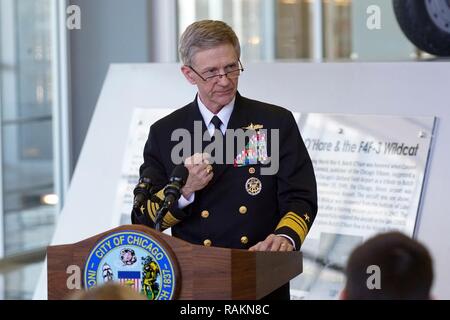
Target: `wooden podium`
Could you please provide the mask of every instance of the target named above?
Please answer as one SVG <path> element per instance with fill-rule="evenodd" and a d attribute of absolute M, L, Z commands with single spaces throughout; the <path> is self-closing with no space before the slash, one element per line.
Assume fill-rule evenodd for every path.
<path fill-rule="evenodd" d="M 261 298 L 278 288 L 302 272 L 302 252 L 252 252 L 245 250 L 208 247 L 192 244 L 141 225 L 124 225 L 76 243 L 67 245 L 49 246 L 47 251 L 48 275 L 48 299 L 54 300 L 63 299 L 74 293 L 76 289 L 68 289 L 67 280 L 70 275 L 67 272 L 69 266 L 78 265 L 83 275 L 86 262 L 91 251 L 99 241 L 111 235 L 122 231 L 141 233 L 159 243 L 174 261 L 174 275 L 176 279 L 177 286 L 174 298 L 185 300 L 226 300 L 233 299 L 252 300 Z"/>

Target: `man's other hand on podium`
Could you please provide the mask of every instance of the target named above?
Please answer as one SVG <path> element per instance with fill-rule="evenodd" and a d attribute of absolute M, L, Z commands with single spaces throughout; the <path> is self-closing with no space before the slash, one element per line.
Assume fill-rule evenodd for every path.
<path fill-rule="evenodd" d="M 293 245 L 292 245 L 290 240 L 284 236 L 280 235 L 271 234 L 263 241 L 258 242 L 257 244 L 249 248 L 249 251 L 293 251 L 294 249 Z"/>

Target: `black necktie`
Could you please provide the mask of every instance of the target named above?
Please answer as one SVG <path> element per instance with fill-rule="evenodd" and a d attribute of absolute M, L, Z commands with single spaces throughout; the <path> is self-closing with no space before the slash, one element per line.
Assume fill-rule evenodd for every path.
<path fill-rule="evenodd" d="M 216 130 L 218 130 L 222 133 L 221 129 L 220 128 L 220 127 L 222 123 L 222 122 L 219 117 L 215 115 L 211 120 L 211 122 L 214 126 Z"/>
<path fill-rule="evenodd" d="M 221 129 L 220 131 L 220 127 L 222 123 L 222 122 L 219 117 L 215 115 L 211 120 L 211 122 L 214 126 L 216 128 L 214 129 L 219 131 L 220 135 L 223 135 Z M 213 136 L 217 133 L 214 133 L 212 137 L 211 142 L 214 142 L 215 140 L 215 136 Z M 215 150 L 212 150 L 211 155 L 213 157 L 215 157 Z"/>

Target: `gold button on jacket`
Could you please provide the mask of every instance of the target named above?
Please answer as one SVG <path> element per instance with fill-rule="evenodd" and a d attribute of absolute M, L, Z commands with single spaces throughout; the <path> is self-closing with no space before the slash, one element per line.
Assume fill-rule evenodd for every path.
<path fill-rule="evenodd" d="M 242 206 L 239 208 L 239 212 L 242 214 L 246 214 L 247 212 L 247 207 L 246 206 Z"/>
<path fill-rule="evenodd" d="M 241 236 L 241 243 L 243 244 L 247 244 L 248 242 L 249 241 L 247 236 L 243 236 L 242 238 Z"/>
<path fill-rule="evenodd" d="M 209 211 L 205 210 L 201 212 L 201 213 L 202 218 L 206 218 L 205 219 L 209 217 Z"/>
<path fill-rule="evenodd" d="M 203 243 L 204 245 L 205 246 L 210 247 L 212 244 L 211 240 L 207 239 L 206 240 L 205 239 Z"/>

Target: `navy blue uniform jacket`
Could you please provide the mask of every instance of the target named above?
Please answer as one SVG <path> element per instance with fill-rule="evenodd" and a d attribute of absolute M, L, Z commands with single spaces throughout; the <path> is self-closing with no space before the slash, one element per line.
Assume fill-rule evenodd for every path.
<path fill-rule="evenodd" d="M 237 93 L 235 104 L 227 129 L 248 128 L 251 124 L 263 126 L 267 130 L 267 139 L 268 155 L 271 156 L 271 138 L 270 129 L 279 129 L 279 171 L 273 175 L 261 175 L 261 166 L 270 166 L 261 164 L 237 167 L 232 164 L 214 166 L 214 177 L 204 189 L 196 192 L 194 202 L 183 209 L 172 208 L 163 220 L 163 227 L 172 227 L 172 235 L 194 244 L 231 248 L 246 249 L 265 239 L 270 234 L 285 234 L 293 239 L 298 251 L 312 225 L 317 212 L 317 199 L 316 182 L 311 161 L 292 113 L 284 108 L 245 98 Z M 195 98 L 193 102 L 177 110 L 150 126 L 149 136 L 144 149 L 144 162 L 140 168 L 140 175 L 150 165 L 155 173 L 153 178 L 159 197 L 163 199 L 162 190 L 167 183 L 170 175 L 175 166 L 171 159 L 172 148 L 181 141 L 171 141 L 172 132 L 176 129 L 183 128 L 194 134 L 194 121 L 202 121 L 202 132 L 207 130 Z M 149 200 L 145 209 L 140 212 L 132 212 L 132 222 L 152 227 L 158 205 Z M 259 178 L 261 191 L 256 195 L 251 195 L 247 190 L 246 183 L 250 177 Z M 193 154 L 185 154 L 185 158 Z"/>

